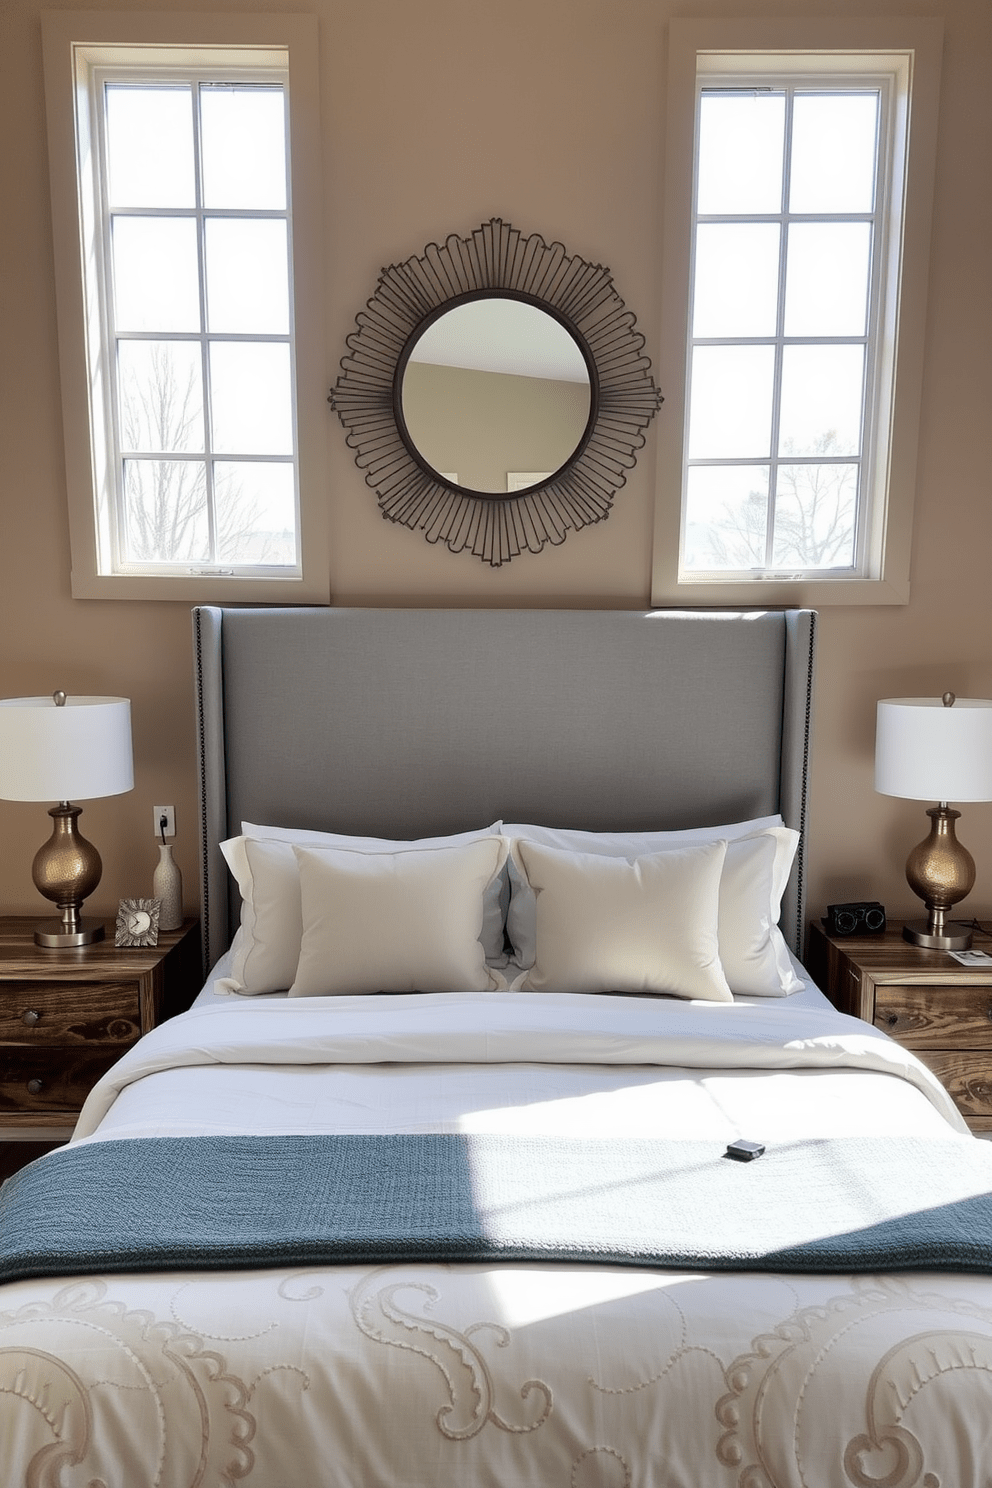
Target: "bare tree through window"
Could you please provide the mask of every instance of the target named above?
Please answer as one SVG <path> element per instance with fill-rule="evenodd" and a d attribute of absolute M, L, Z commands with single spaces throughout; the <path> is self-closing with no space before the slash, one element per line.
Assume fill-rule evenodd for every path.
<path fill-rule="evenodd" d="M 259 563 L 281 561 L 288 533 L 262 531 L 262 502 L 246 496 L 243 486 L 224 465 L 214 476 L 215 529 L 211 543 L 207 486 L 207 467 L 203 452 L 202 380 L 196 367 L 176 356 L 172 342 L 149 342 L 141 376 L 132 364 L 120 378 L 121 441 L 124 464 L 125 518 L 124 551 L 129 562 L 192 563 L 249 561 Z"/>

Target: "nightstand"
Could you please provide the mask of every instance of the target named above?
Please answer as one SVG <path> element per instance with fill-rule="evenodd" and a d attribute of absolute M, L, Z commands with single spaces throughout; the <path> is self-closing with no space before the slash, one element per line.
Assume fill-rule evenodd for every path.
<path fill-rule="evenodd" d="M 992 968 L 964 967 L 945 952 L 919 948 L 903 940 L 901 922 L 877 936 L 833 937 L 817 922 L 811 923 L 805 964 L 813 978 L 839 1010 L 869 1021 L 909 1048 L 936 1074 L 951 1094 L 973 1132 L 992 1132 Z"/>
<path fill-rule="evenodd" d="M 0 918 L 0 1140 L 21 1137 L 56 1140 L 73 1126 L 90 1087 L 133 1042 L 158 1023 L 189 1006 L 201 985 L 199 922 L 188 919 L 178 931 L 161 933 L 155 948 L 116 948 L 113 923 L 107 924 L 105 940 L 70 950 L 43 949 L 33 942 L 34 918 Z"/>

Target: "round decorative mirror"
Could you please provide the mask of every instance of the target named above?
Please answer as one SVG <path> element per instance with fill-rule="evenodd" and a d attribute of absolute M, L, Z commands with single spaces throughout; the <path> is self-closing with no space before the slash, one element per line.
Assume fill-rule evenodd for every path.
<path fill-rule="evenodd" d="M 423 255 L 383 270 L 374 295 L 360 314 L 329 401 L 338 414 L 367 483 L 376 490 L 383 517 L 421 531 L 429 542 L 444 542 L 454 552 L 469 550 L 492 566 L 563 541 L 568 532 L 605 519 L 644 441 L 644 430 L 662 402 L 634 323 L 605 270 L 494 219 L 469 236 L 427 246 Z"/>
<path fill-rule="evenodd" d="M 507 294 L 483 293 L 466 296 L 416 327 L 400 357 L 394 377 L 394 407 L 398 428 L 412 454 L 432 476 L 466 492 L 498 500 L 544 484 L 561 473 L 582 450 L 595 419 L 596 375 L 581 344 L 558 318 L 535 302 Z"/>

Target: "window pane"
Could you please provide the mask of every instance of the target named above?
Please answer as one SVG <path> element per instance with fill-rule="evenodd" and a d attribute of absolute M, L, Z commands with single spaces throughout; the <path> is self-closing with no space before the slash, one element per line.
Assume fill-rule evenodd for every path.
<path fill-rule="evenodd" d="M 751 569 L 765 565 L 768 489 L 768 468 L 764 466 L 691 467 L 688 472 L 682 567 L 689 572 L 716 569 Z"/>
<path fill-rule="evenodd" d="M 779 444 L 780 455 L 855 455 L 860 454 L 864 352 L 861 346 L 789 346 L 784 349 Z"/>
<path fill-rule="evenodd" d="M 785 334 L 822 336 L 865 335 L 867 314 L 871 228 L 867 223 L 795 223 L 789 227 L 785 317 Z"/>
<path fill-rule="evenodd" d="M 769 346 L 696 347 L 693 355 L 691 384 L 689 458 L 751 457 L 767 456 L 770 451 L 774 349 Z"/>
<path fill-rule="evenodd" d="M 206 269 L 208 329 L 213 332 L 289 334 L 289 301 L 286 224 L 284 220 L 219 218 L 206 221 Z"/>
<path fill-rule="evenodd" d="M 795 97 L 789 206 L 792 212 L 870 212 L 874 208 L 876 140 L 879 101 L 877 92 L 839 93 L 799 94 Z"/>
<path fill-rule="evenodd" d="M 784 94 L 745 92 L 701 94 L 697 208 L 700 213 L 780 212 L 782 204 L 782 169 L 784 142 Z"/>
<path fill-rule="evenodd" d="M 118 331 L 195 332 L 200 330 L 198 263 L 195 221 L 191 218 L 156 218 L 117 216 L 113 223 L 113 255 L 114 319 Z"/>
<path fill-rule="evenodd" d="M 293 455 L 293 429 L 289 346 L 283 343 L 271 344 L 221 342 L 210 346 L 212 426 L 214 450 L 225 453 Z"/>
<path fill-rule="evenodd" d="M 697 229 L 696 247 L 693 334 L 698 337 L 768 336 L 776 332 L 780 229 L 777 224 L 736 224 L 700 224 Z"/>
<path fill-rule="evenodd" d="M 853 464 L 798 464 L 780 466 L 778 476 L 773 554 L 773 567 L 792 569 L 818 569 L 853 566 L 855 553 L 855 520 L 858 468 Z"/>
<path fill-rule="evenodd" d="M 217 527 L 218 560 L 222 562 L 294 565 L 297 561 L 295 484 L 292 464 L 279 462 L 217 462 L 214 469 Z"/>
<path fill-rule="evenodd" d="M 123 452 L 204 451 L 201 353 L 198 343 L 164 341 L 122 341 L 117 344 L 120 397 L 120 439 Z"/>
<path fill-rule="evenodd" d="M 205 467 L 202 461 L 180 460 L 142 461 L 124 460 L 124 525 L 123 557 L 125 562 L 203 562 L 209 560 L 209 537 L 206 507 Z"/>
<path fill-rule="evenodd" d="M 205 84 L 200 87 L 201 109 L 201 150 L 204 204 L 209 208 L 253 208 L 283 210 L 287 205 L 284 89 L 233 84 Z"/>
<path fill-rule="evenodd" d="M 187 86 L 135 87 L 108 84 L 105 92 L 110 208 L 131 207 L 183 208 L 195 206 L 195 187 L 191 89 Z"/>

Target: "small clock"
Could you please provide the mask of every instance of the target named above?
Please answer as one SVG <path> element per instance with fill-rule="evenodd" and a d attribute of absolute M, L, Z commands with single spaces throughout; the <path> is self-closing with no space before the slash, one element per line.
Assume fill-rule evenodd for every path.
<path fill-rule="evenodd" d="M 152 947 L 157 945 L 161 900 L 148 898 L 120 900 L 116 926 L 115 945 L 119 947 Z"/>

